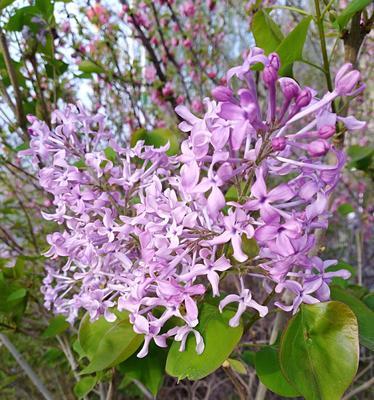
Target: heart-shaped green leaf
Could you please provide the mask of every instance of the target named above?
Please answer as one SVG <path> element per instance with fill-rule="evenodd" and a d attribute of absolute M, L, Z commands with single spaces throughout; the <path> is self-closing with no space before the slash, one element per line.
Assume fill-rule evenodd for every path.
<path fill-rule="evenodd" d="M 256 353 L 255 358 L 255 364 L 256 372 L 260 380 L 268 389 L 277 394 L 284 397 L 296 397 L 301 395 L 285 378 L 281 370 L 278 358 L 278 349 L 274 346 L 266 346 Z"/>
<path fill-rule="evenodd" d="M 357 320 L 353 312 L 347 305 L 334 301 L 309 305 L 302 305 L 300 310 L 289 322 L 282 336 L 279 355 L 280 366 L 285 377 L 307 400 L 339 400 L 352 381 L 357 371 L 359 358 L 359 348 Z"/>
<path fill-rule="evenodd" d="M 91 323 L 88 314 L 83 318 L 79 330 L 79 342 L 87 357 L 90 361 L 89 365 L 81 373 L 86 374 L 102 370 L 116 365 L 128 358 L 138 349 L 143 340 L 143 336 L 135 333 L 132 326 L 129 321 L 127 312 L 117 313 L 117 320 L 112 323 L 108 322 L 102 317 Z"/>
<path fill-rule="evenodd" d="M 350 307 L 356 316 L 358 323 L 359 331 L 360 343 L 374 352 L 374 312 L 362 301 L 350 293 L 349 291 L 336 286 L 332 286 L 331 289 L 331 299 L 339 301 L 344 303 Z"/>
<path fill-rule="evenodd" d="M 235 313 L 231 310 L 227 309 L 220 313 L 217 306 L 212 305 L 208 303 L 204 303 L 201 308 L 199 316 L 199 323 L 195 329 L 199 331 L 203 337 L 205 345 L 204 353 L 199 355 L 196 351 L 196 344 L 194 335 L 190 334 L 187 340 L 185 351 L 179 352 L 180 343 L 174 341 L 169 351 L 166 364 L 166 372 L 170 375 L 182 379 L 187 378 L 191 380 L 197 380 L 203 378 L 216 370 L 229 356 L 242 336 L 243 330 L 243 325 L 233 328 L 229 326 L 229 321 Z"/>

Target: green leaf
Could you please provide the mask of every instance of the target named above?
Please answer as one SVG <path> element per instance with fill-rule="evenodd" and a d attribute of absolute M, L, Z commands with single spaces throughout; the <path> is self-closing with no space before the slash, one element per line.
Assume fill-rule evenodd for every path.
<path fill-rule="evenodd" d="M 62 333 L 68 329 L 70 325 L 69 324 L 66 320 L 64 316 L 60 315 L 53 318 L 49 321 L 49 324 L 45 331 L 42 333 L 42 337 L 47 338 L 53 337 Z"/>
<path fill-rule="evenodd" d="M 113 162 L 115 162 L 117 158 L 117 154 L 113 148 L 109 146 L 104 149 L 104 153 L 107 159 Z"/>
<path fill-rule="evenodd" d="M 82 398 L 92 391 L 95 386 L 97 382 L 97 377 L 91 376 L 81 378 L 75 385 L 73 390 L 75 394 L 78 398 Z"/>
<path fill-rule="evenodd" d="M 19 288 L 11 293 L 7 298 L 7 300 L 8 302 L 17 301 L 24 298 L 27 294 L 27 290 L 23 288 Z"/>
<path fill-rule="evenodd" d="M 343 289 L 336 286 L 331 286 L 331 299 L 339 301 L 344 303 L 350 307 L 356 316 L 358 321 L 358 327 L 359 331 L 360 343 L 374 352 L 374 313 L 366 304 L 356 297 L 350 293 L 347 289 Z"/>
<path fill-rule="evenodd" d="M 10 17 L 7 23 L 4 27 L 6 30 L 11 31 L 21 31 L 25 25 L 32 25 L 31 19 L 36 15 L 38 15 L 38 11 L 37 7 L 33 6 L 27 6 L 17 9 L 16 9 L 15 13 Z"/>
<path fill-rule="evenodd" d="M 139 140 L 144 140 L 145 145 L 154 146 L 155 148 L 159 148 L 166 145 L 169 141 L 170 146 L 167 152 L 169 156 L 177 154 L 179 151 L 179 142 L 177 133 L 173 131 L 164 128 L 160 128 L 152 131 L 147 131 L 144 129 L 139 129 L 133 132 L 131 136 L 131 146 L 134 147 Z"/>
<path fill-rule="evenodd" d="M 12 4 L 12 2 L 13 4 L 15 0 L 0 0 L 0 11 L 4 9 L 8 6 Z"/>
<path fill-rule="evenodd" d="M 165 366 L 167 354 L 167 350 L 158 347 L 153 342 L 150 346 L 148 355 L 143 358 L 138 358 L 135 354 L 118 366 L 119 371 L 127 377 L 138 380 L 146 386 L 154 396 L 156 396 L 163 383 L 165 370 Z"/>
<path fill-rule="evenodd" d="M 363 297 L 362 300 L 371 311 L 374 311 L 374 293 L 369 293 Z"/>
<path fill-rule="evenodd" d="M 348 203 L 343 203 L 345 204 L 341 204 L 338 208 L 338 212 L 343 216 L 345 216 L 355 211 L 352 205 Z"/>
<path fill-rule="evenodd" d="M 205 302 L 201 308 L 199 316 L 199 324 L 195 327 L 201 334 L 204 340 L 205 346 L 204 352 L 199 355 L 196 351 L 196 344 L 194 335 L 190 334 L 187 340 L 185 351 L 179 352 L 180 343 L 175 341 L 172 344 L 169 351 L 166 364 L 166 372 L 170 375 L 176 377 L 180 380 L 186 378 L 193 380 L 197 380 L 205 377 L 215 371 L 229 356 L 241 338 L 243 331 L 243 325 L 233 328 L 229 326 L 229 320 L 234 316 L 235 312 L 226 308 L 221 315 L 217 307 Z"/>
<path fill-rule="evenodd" d="M 351 309 L 343 303 L 332 301 L 308 305 L 302 305 L 299 312 L 289 321 L 282 335 L 279 353 L 280 366 L 285 377 L 307 400 L 339 400 L 352 381 L 357 371 L 359 359 L 359 349 L 357 319 Z"/>
<path fill-rule="evenodd" d="M 251 259 L 256 257 L 259 253 L 259 247 L 256 240 L 253 238 L 248 239 L 246 235 L 242 235 L 242 249 L 245 254 Z"/>
<path fill-rule="evenodd" d="M 103 73 L 104 71 L 104 69 L 99 65 L 89 60 L 83 60 L 79 65 L 79 70 L 85 73 L 90 73 L 88 74 L 95 73 Z"/>
<path fill-rule="evenodd" d="M 284 38 L 284 37 L 280 29 L 270 16 L 267 11 L 263 10 L 259 10 L 254 16 L 252 22 L 252 32 L 257 46 L 263 48 L 267 54 L 273 52 L 280 44 Z"/>
<path fill-rule="evenodd" d="M 47 20 L 53 15 L 54 6 L 52 2 L 49 0 L 35 0 L 35 5 L 40 11 Z"/>
<path fill-rule="evenodd" d="M 85 356 L 85 353 L 81 345 L 80 344 L 79 339 L 77 339 L 73 342 L 72 346 L 73 350 L 77 353 L 78 357 L 78 360 L 82 360 Z"/>
<path fill-rule="evenodd" d="M 255 359 L 256 352 L 249 350 L 245 350 L 241 355 L 241 357 L 246 364 L 250 366 L 254 367 Z"/>
<path fill-rule="evenodd" d="M 286 379 L 282 373 L 278 357 L 278 349 L 274 346 L 265 346 L 255 354 L 255 366 L 256 372 L 260 380 L 268 389 L 277 394 L 284 397 L 296 397 L 301 395 Z"/>
<path fill-rule="evenodd" d="M 345 27 L 352 17 L 358 12 L 362 10 L 367 6 L 372 3 L 372 0 L 352 0 L 349 5 L 339 14 L 334 22 L 334 25 L 341 30 Z"/>
<path fill-rule="evenodd" d="M 234 370 L 240 374 L 245 375 L 247 374 L 247 370 L 245 365 L 242 361 L 235 359 L 230 358 L 226 360 L 229 366 Z"/>
<path fill-rule="evenodd" d="M 13 318 L 19 319 L 23 314 L 26 308 L 27 300 L 27 290 L 15 283 L 7 281 L 9 280 L 0 279 L 0 312 L 5 314 L 12 319 Z"/>
<path fill-rule="evenodd" d="M 351 169 L 356 169 L 360 170 L 365 171 L 372 165 L 374 153 L 374 148 L 367 146 L 352 145 L 348 148 L 347 152 L 351 159 L 347 167 Z"/>
<path fill-rule="evenodd" d="M 292 67 L 294 62 L 302 60 L 303 49 L 306 40 L 309 27 L 312 17 L 310 16 L 303 19 L 289 34 L 280 44 L 275 51 L 279 55 L 281 62 L 281 67 L 279 73 L 282 76 L 292 76 Z"/>
<path fill-rule="evenodd" d="M 114 323 L 107 322 L 103 316 L 94 322 L 90 322 L 88 314 L 82 319 L 79 330 L 79 342 L 90 362 L 88 366 L 81 372 L 85 374 L 103 370 L 116 365 L 128 358 L 138 349 L 143 340 L 143 336 L 135 333 L 132 326 L 129 321 L 127 312 L 116 313 L 117 319 Z"/>

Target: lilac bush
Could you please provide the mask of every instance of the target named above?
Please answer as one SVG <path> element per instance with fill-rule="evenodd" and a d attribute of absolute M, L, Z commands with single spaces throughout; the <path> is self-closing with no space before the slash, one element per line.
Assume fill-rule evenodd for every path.
<path fill-rule="evenodd" d="M 164 348 L 169 337 L 179 342 L 182 352 L 189 334 L 195 335 L 197 353 L 204 352 L 204 341 L 196 327 L 199 321 L 198 305 L 206 295 L 220 296 L 219 310 L 233 303 L 237 311 L 228 324 L 238 327 L 242 314 L 253 309 L 263 318 L 269 311 L 267 304 L 252 297 L 251 288 L 245 286 L 243 277 L 249 275 L 261 281 L 264 293 L 278 296 L 274 306 L 293 313 L 304 303 L 310 304 L 328 300 L 330 296 L 329 284 L 333 277 L 349 278 L 350 274 L 347 270 L 329 271 L 337 260 L 323 260 L 313 254 L 317 231 L 328 227 L 328 198 L 337 184 L 346 158 L 344 152 L 334 147 L 331 140 L 337 123 L 343 123 L 348 131 L 363 128 L 365 124 L 352 116 L 342 117 L 333 111 L 335 99 L 344 96 L 354 96 L 365 90 L 358 71 L 349 64 L 342 65 L 335 78 L 335 89 L 320 97 L 312 88 L 302 87 L 292 78 L 279 77 L 280 59 L 274 52 L 267 57 L 260 48 L 253 47 L 242 64 L 227 71 L 227 86 L 217 86 L 212 92 L 213 99 L 204 98 L 205 112 L 202 117 L 195 116 L 185 106 L 177 105 L 176 112 L 183 119 L 178 128 L 187 136 L 181 145 L 181 154 L 168 156 L 168 146 L 155 148 L 138 141 L 134 147 L 121 147 L 105 126 L 105 116 L 88 114 L 80 103 L 53 113 L 53 129 L 37 118 L 29 116 L 31 141 L 29 149 L 20 153 L 21 157 L 32 156 L 33 164 L 39 168 L 39 184 L 53 199 L 53 209 L 43 211 L 44 218 L 62 226 L 46 238 L 51 248 L 44 254 L 49 258 L 42 290 L 47 308 L 64 315 L 73 323 L 81 310 L 87 311 L 92 321 L 102 315 L 111 323 L 117 318 L 116 310 L 129 312 L 134 331 L 145 336 L 145 342 L 137 357 L 146 357 L 150 341 Z M 238 277 L 241 289 L 239 294 L 225 291 L 225 279 L 229 274 Z M 255 72 L 259 68 L 266 101 L 262 102 L 255 86 Z M 247 249 L 255 242 L 260 251 L 254 257 Z M 292 300 L 285 303 L 285 292 Z"/>

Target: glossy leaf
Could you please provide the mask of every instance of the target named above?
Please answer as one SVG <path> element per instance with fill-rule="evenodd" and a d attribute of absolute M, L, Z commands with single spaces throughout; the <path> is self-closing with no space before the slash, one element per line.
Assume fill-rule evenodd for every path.
<path fill-rule="evenodd" d="M 339 400 L 352 381 L 357 371 L 359 359 L 359 349 L 357 320 L 353 312 L 347 305 L 334 301 L 309 305 L 302 305 L 299 312 L 290 320 L 282 336 L 280 345 L 279 358 L 281 369 L 287 380 L 308 400 Z"/>
<path fill-rule="evenodd" d="M 366 347 L 374 351 L 374 312 L 362 301 L 358 298 L 349 292 L 351 291 L 335 286 L 331 287 L 331 299 L 339 301 L 344 303 L 350 307 L 355 314 L 357 318 L 359 331 L 360 343 Z"/>
<path fill-rule="evenodd" d="M 66 320 L 64 316 L 60 315 L 51 319 L 47 328 L 42 334 L 42 337 L 46 338 L 53 337 L 57 335 L 62 333 L 68 329 L 70 325 L 69 324 Z"/>
<path fill-rule="evenodd" d="M 128 359 L 119 365 L 118 370 L 127 377 L 138 380 L 146 386 L 155 397 L 163 383 L 165 372 L 165 366 L 167 354 L 167 350 L 159 347 L 152 343 L 150 347 L 148 355 L 144 358 L 138 358 L 135 353 Z"/>
<path fill-rule="evenodd" d="M 255 354 L 255 366 L 256 372 L 260 380 L 268 389 L 277 394 L 284 397 L 293 397 L 300 396 L 300 393 L 287 381 L 282 372 L 278 358 L 278 349 L 274 346 L 266 346 Z"/>
<path fill-rule="evenodd" d="M 241 325 L 235 328 L 230 327 L 228 323 L 236 312 L 226 308 L 221 315 L 217 307 L 208 303 L 204 303 L 201 308 L 199 318 L 199 323 L 196 327 L 203 337 L 205 345 L 205 351 L 200 355 L 196 353 L 196 344 L 194 335 L 190 334 L 187 340 L 185 351 L 179 352 L 180 343 L 175 341 L 172 344 L 169 351 L 166 364 L 166 372 L 170 375 L 176 377 L 180 380 L 186 378 L 193 380 L 201 379 L 218 369 L 229 356 L 242 336 L 243 330 L 243 326 Z"/>
<path fill-rule="evenodd" d="M 282 76 L 292 76 L 292 67 L 294 62 L 302 60 L 303 51 L 304 45 L 306 40 L 309 27 L 312 18 L 311 16 L 303 19 L 289 34 L 280 44 L 275 51 L 279 56 L 281 60 L 281 67 L 279 73 Z"/>
<path fill-rule="evenodd" d="M 257 46 L 263 48 L 267 54 L 268 54 L 275 50 L 280 44 L 284 38 L 284 37 L 280 29 L 270 16 L 265 10 L 259 10 L 254 16 L 252 22 L 252 32 Z"/>
<path fill-rule="evenodd" d="M 128 314 L 125 312 L 121 313 L 117 313 L 117 319 L 114 323 L 107 322 L 103 316 L 91 323 L 87 314 L 82 320 L 79 330 L 79 341 L 81 346 L 90 362 L 88 366 L 81 372 L 86 374 L 102 370 L 116 365 L 128 358 L 138 349 L 143 340 L 143 336 L 135 333 L 128 319 Z"/>
<path fill-rule="evenodd" d="M 334 24 L 337 27 L 341 30 L 345 27 L 352 17 L 358 12 L 362 10 L 367 6 L 372 3 L 372 0 L 354 0 L 349 3 L 349 4 L 337 17 Z"/>

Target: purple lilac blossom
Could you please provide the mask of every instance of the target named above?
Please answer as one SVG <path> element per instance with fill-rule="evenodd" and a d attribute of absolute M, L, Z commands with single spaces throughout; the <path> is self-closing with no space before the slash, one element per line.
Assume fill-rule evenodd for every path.
<path fill-rule="evenodd" d="M 66 316 L 72 324 L 81 310 L 88 312 L 92 321 L 102 315 L 109 321 L 116 320 L 115 309 L 128 311 L 134 331 L 146 337 L 138 357 L 145 357 L 152 339 L 158 346 L 166 347 L 168 337 L 180 342 L 180 351 L 184 350 L 187 337 L 194 334 L 198 354 L 204 350 L 204 341 L 197 328 L 199 320 L 198 302 L 210 291 L 214 296 L 222 296 L 222 278 L 229 272 L 240 274 L 241 294 L 226 293 L 219 306 L 220 311 L 229 303 L 238 302 L 238 310 L 229 325 L 236 326 L 248 308 L 257 310 L 262 318 L 269 309 L 253 299 L 250 288 L 245 287 L 244 274 L 263 281 L 263 287 L 280 295 L 287 290 L 293 295 L 291 304 L 283 304 L 280 297 L 274 306 L 296 313 L 301 303 L 324 301 L 329 298 L 328 284 L 334 276 L 349 278 L 347 271 L 325 271 L 333 262 L 308 255 L 315 244 L 315 229 L 328 227 L 327 199 L 337 183 L 345 161 L 345 153 L 334 148 L 331 140 L 337 118 L 350 130 L 363 128 L 364 124 L 353 117 L 341 118 L 331 111 L 331 103 L 337 96 L 358 94 L 364 87 L 359 85 L 360 73 L 346 64 L 337 73 L 335 90 L 318 99 L 312 89 L 300 87 L 292 78 L 278 78 L 280 62 L 276 53 L 266 56 L 260 48 L 252 48 L 242 65 L 228 70 L 226 87 L 221 86 L 212 91 L 215 100 L 204 99 L 206 111 L 202 118 L 193 115 L 186 107 L 179 105 L 176 110 L 183 120 L 179 128 L 190 136 L 181 144 L 181 155 L 170 157 L 166 154 L 168 146 L 156 149 L 139 141 L 133 148 L 120 146 L 105 126 L 105 118 L 102 114 L 89 115 L 79 103 L 53 113 L 53 130 L 35 117 L 29 117 L 31 138 L 30 149 L 22 152 L 20 156 L 31 156 L 35 166 L 39 166 L 39 183 L 53 198 L 53 207 L 43 212 L 44 218 L 60 224 L 60 229 L 46 237 L 50 248 L 45 254 L 49 259 L 42 289 L 46 307 Z M 264 106 L 259 99 L 251 64 L 264 64 L 263 82 L 267 95 Z M 260 249 L 258 256 L 251 259 L 245 252 L 244 242 L 252 238 L 257 241 Z M 226 201 L 226 194 L 233 186 L 238 194 L 236 201 Z M 238 80 L 241 88 L 235 92 L 232 80 Z M 175 326 L 167 329 L 165 323 L 176 320 Z M 327 156 L 336 158 L 335 164 L 327 163 Z"/>

